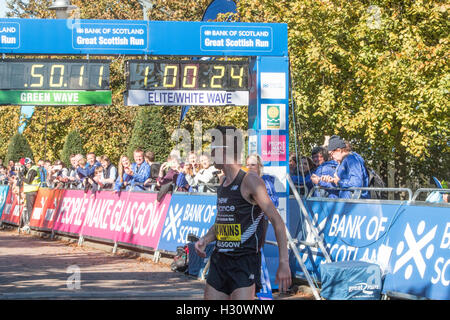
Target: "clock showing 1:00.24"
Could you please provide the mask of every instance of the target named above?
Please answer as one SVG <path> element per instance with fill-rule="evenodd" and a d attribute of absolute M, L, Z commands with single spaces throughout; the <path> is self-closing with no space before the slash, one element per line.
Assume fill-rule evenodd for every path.
<path fill-rule="evenodd" d="M 109 68 L 109 61 L 105 60 L 82 60 L 62 59 L 58 60 L 52 59 L 5 59 L 0 61 L 0 90 L 110 90 L 109 77 L 110 73 Z"/>
<path fill-rule="evenodd" d="M 213 61 L 191 60 L 129 60 L 126 65 L 127 81 L 127 90 L 134 90 L 222 90 L 227 91 L 248 90 L 248 63 L 241 61 Z"/>

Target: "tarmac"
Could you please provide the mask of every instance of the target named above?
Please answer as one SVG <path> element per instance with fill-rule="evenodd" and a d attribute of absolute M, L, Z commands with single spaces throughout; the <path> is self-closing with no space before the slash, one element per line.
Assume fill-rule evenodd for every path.
<path fill-rule="evenodd" d="M 49 234 L 34 232 L 30 234 L 19 233 L 17 228 L 2 228 L 0 232 L 0 300 L 160 300 L 202 300 L 205 281 L 170 269 L 171 257 L 164 257 L 155 263 L 152 254 L 134 252 L 127 249 L 120 249 L 113 254 L 111 245 L 85 241 L 81 247 L 77 244 L 78 239 L 71 239 L 66 237 L 50 239 Z M 296 286 L 292 292 L 283 295 L 273 292 L 274 300 L 313 300 L 311 293 L 302 286 Z"/>

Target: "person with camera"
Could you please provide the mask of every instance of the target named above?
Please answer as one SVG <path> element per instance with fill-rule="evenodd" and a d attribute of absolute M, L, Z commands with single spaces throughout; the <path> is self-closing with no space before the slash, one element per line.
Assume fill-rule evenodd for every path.
<path fill-rule="evenodd" d="M 220 170 L 216 169 L 214 165 L 211 164 L 210 158 L 205 154 L 200 155 L 200 163 L 201 167 L 197 174 L 190 174 L 189 170 L 186 173 L 186 179 L 190 186 L 198 188 L 198 192 L 216 192 L 215 188 L 212 184 L 217 184 L 219 181 L 219 176 Z"/>
<path fill-rule="evenodd" d="M 167 159 L 167 161 L 163 163 L 160 167 L 160 170 L 159 175 L 157 181 L 157 186 L 160 187 L 164 185 L 173 183 L 175 184 L 181 169 L 181 168 L 178 157 L 172 154 L 170 154 Z"/>
<path fill-rule="evenodd" d="M 26 207 L 22 214 L 22 218 L 19 223 L 23 226 L 21 231 L 30 231 L 29 223 L 32 211 L 37 194 L 39 188 L 41 184 L 41 177 L 39 172 L 39 168 L 37 165 L 33 165 L 33 161 L 29 158 L 24 158 L 24 164 L 27 170 L 25 177 L 23 180 L 23 192 L 25 195 L 25 203 Z M 21 173 L 19 169 L 19 177 Z"/>
<path fill-rule="evenodd" d="M 68 169 L 66 168 L 64 163 L 60 160 L 56 160 L 51 168 L 50 174 L 48 178 L 49 183 L 49 187 L 56 188 L 63 188 L 65 184 L 69 181 L 68 177 L 69 173 Z"/>

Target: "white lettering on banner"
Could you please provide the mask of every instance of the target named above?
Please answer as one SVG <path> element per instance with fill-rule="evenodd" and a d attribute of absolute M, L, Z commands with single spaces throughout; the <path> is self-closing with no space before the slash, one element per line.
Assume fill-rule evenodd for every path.
<path fill-rule="evenodd" d="M 183 216 L 183 221 L 190 220 L 188 221 L 195 222 L 201 222 L 202 220 L 202 212 L 205 206 L 206 205 L 198 205 L 196 204 L 192 205 L 188 204 L 187 203 L 185 212 Z"/>
<path fill-rule="evenodd" d="M 182 90 L 129 90 L 128 92 L 127 105 L 141 105 L 145 104 L 156 105 L 198 105 L 202 106 L 206 105 L 209 106 L 232 105 L 248 105 L 249 101 L 249 91 L 208 91 L 206 90 L 202 91 L 198 90 L 194 91 Z"/>
<path fill-rule="evenodd" d="M 145 212 L 144 212 L 146 205 L 145 207 L 145 202 L 142 202 L 139 206 L 136 211 L 136 214 L 133 226 L 133 234 L 137 234 L 139 231 L 140 230 L 142 221 L 145 216 Z M 137 224 L 136 226 L 136 222 L 137 220 Z"/>
<path fill-rule="evenodd" d="M 436 261 L 434 267 L 435 273 L 436 271 L 436 276 L 432 277 L 431 279 L 431 283 L 433 284 L 437 284 L 440 280 L 442 284 L 443 285 L 448 287 L 450 283 L 450 275 L 448 275 L 448 278 L 446 278 L 446 274 L 450 274 L 450 266 L 449 268 L 450 263 L 450 259 L 445 260 L 443 257 L 439 257 Z M 440 267 L 442 264 L 442 268 Z"/>
<path fill-rule="evenodd" d="M 5 215 L 9 215 L 12 207 L 12 204 L 5 204 L 5 206 L 4 211 Z"/>
<path fill-rule="evenodd" d="M 40 220 L 40 217 L 42 213 L 43 209 L 48 198 L 49 197 L 41 197 L 40 202 L 41 202 L 41 206 L 40 208 L 36 207 L 33 208 L 32 215 L 31 219 L 36 220 Z"/>
<path fill-rule="evenodd" d="M 4 35 L 2 35 L 0 39 L 1 44 L 16 44 L 16 38 L 14 37 L 8 37 Z"/>
<path fill-rule="evenodd" d="M 120 200 L 118 200 L 115 204 L 111 217 L 110 222 L 110 231 L 112 231 L 116 228 L 116 224 L 117 224 L 120 218 L 124 205 L 124 201 Z"/>
<path fill-rule="evenodd" d="M 385 216 L 380 219 L 378 217 L 374 216 L 369 220 L 368 225 L 366 231 L 366 238 L 369 240 L 375 239 L 379 239 L 380 233 L 384 231 L 385 229 L 384 225 L 383 224 L 388 220 Z M 373 232 L 369 233 L 372 227 L 373 224 L 374 228 L 373 226 Z"/>
<path fill-rule="evenodd" d="M 206 223 L 211 223 L 214 216 L 215 216 L 215 212 L 217 208 L 216 209 L 216 205 L 208 205 L 205 210 L 203 216 L 203 221 Z"/>
<path fill-rule="evenodd" d="M 0 29 L 0 33 L 14 33 L 16 32 L 16 28 L 14 27 L 1 27 Z"/>
<path fill-rule="evenodd" d="M 361 239 L 361 226 L 367 217 L 363 216 L 345 216 L 344 214 L 339 222 L 340 215 L 334 214 L 332 218 L 331 225 L 328 236 L 334 236 L 347 237 L 356 239 Z M 346 224 L 346 218 L 348 219 Z"/>
<path fill-rule="evenodd" d="M 330 249 L 330 244 L 327 244 L 329 251 L 330 255 L 335 257 L 335 261 L 342 261 L 357 260 L 356 257 L 358 252 L 358 248 L 353 247 L 344 245 L 333 244 Z"/>
<path fill-rule="evenodd" d="M 450 247 L 450 223 L 449 221 L 446 225 L 445 229 L 440 246 L 440 248 L 445 249 L 449 249 Z"/>
<path fill-rule="evenodd" d="M 20 216 L 20 205 L 17 205 L 14 207 L 13 216 Z"/>

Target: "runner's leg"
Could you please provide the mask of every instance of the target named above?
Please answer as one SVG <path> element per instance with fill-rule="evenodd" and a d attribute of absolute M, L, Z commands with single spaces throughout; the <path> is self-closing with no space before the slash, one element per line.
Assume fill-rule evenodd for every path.
<path fill-rule="evenodd" d="M 253 284 L 252 286 L 239 288 L 235 290 L 231 293 L 231 300 L 254 300 L 255 298 L 255 285 Z"/>
<path fill-rule="evenodd" d="M 204 299 L 207 300 L 229 300 L 230 298 L 230 296 L 213 288 L 212 286 L 207 283 L 206 282 L 204 294 Z"/>

